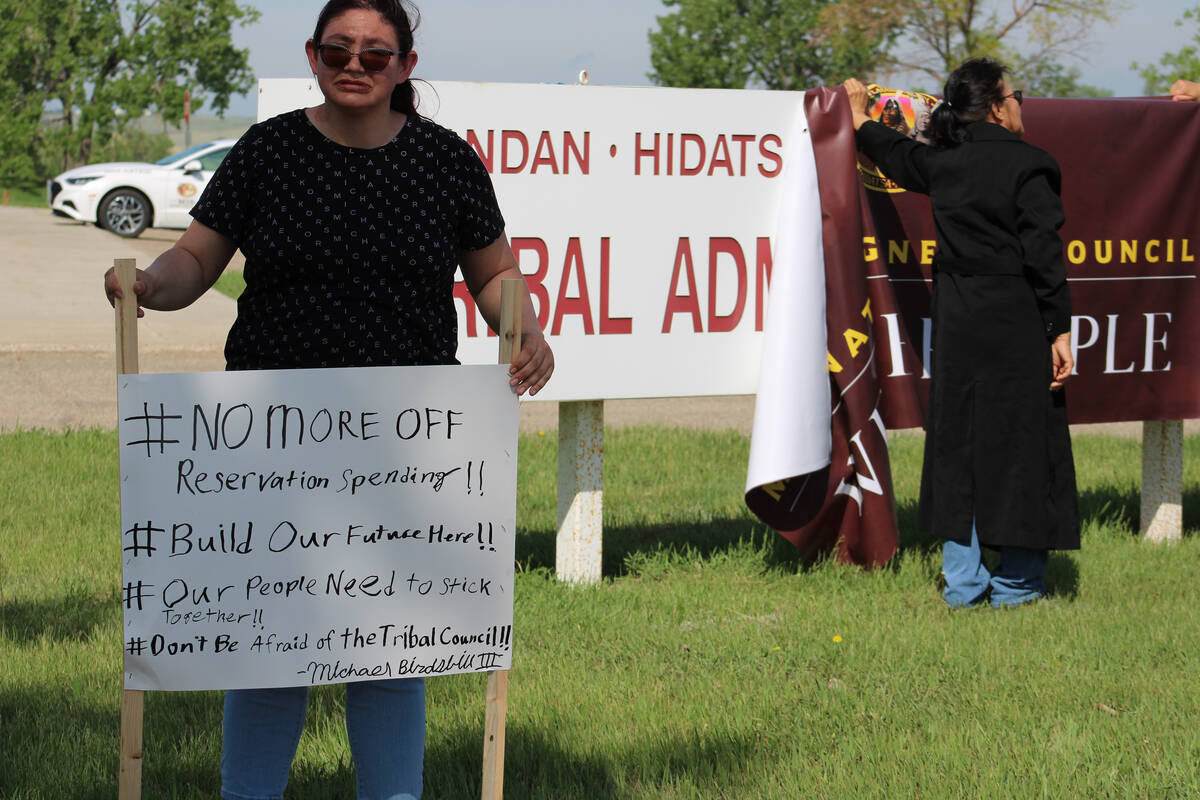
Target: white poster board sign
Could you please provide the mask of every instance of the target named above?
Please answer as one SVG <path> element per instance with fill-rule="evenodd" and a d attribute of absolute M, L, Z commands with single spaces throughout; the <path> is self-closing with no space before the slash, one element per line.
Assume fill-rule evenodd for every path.
<path fill-rule="evenodd" d="M 511 663 L 517 442 L 517 399 L 507 384 L 507 365 L 266 371 L 118 376 L 125 669 L 126 689 L 165 690 L 272 687 L 508 669 Z"/>
<path fill-rule="evenodd" d="M 476 149 L 492 177 L 513 247 L 556 356 L 556 376 L 535 399 L 572 400 L 748 394 L 757 392 L 768 286 L 773 271 L 807 269 L 823 280 L 822 263 L 782 264 L 776 251 L 779 230 L 788 230 L 819 254 L 820 217 L 811 147 L 799 92 L 783 92 L 478 83 L 432 81 L 418 86 L 421 113 L 459 134 Z M 312 80 L 260 80 L 259 119 L 323 102 Z M 486 363 L 494 359 L 495 341 L 487 339 L 485 325 L 461 284 L 456 288 L 462 363 Z M 778 219 L 784 192 L 802 191 L 801 214 Z M 821 314 L 821 297 L 808 297 L 816 309 L 796 308 L 795 314 Z M 816 346 L 823 353 L 823 330 Z"/>

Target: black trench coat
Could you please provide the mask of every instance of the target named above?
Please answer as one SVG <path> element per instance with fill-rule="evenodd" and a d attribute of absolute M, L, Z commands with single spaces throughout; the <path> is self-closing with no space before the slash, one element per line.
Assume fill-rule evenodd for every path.
<path fill-rule="evenodd" d="M 929 147 L 875 122 L 867 122 L 858 130 L 858 146 L 889 178 L 907 190 L 930 195 L 939 249 L 934 261 L 932 308 L 932 363 L 919 517 L 921 526 L 943 539 L 969 541 L 973 516 L 982 546 L 1039 549 L 1078 549 L 1080 537 L 1075 477 L 1063 391 L 1049 391 L 1052 369 L 1050 342 L 1070 329 L 1071 309 L 1058 229 L 1064 220 L 1060 196 L 1061 175 L 1055 159 L 995 123 L 969 124 L 967 141 L 954 148 Z"/>

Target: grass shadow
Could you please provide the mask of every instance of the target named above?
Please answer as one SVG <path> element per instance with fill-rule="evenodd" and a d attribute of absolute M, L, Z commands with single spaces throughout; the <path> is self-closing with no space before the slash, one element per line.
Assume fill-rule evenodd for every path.
<path fill-rule="evenodd" d="M 1119 488 L 1107 486 L 1081 490 L 1079 498 L 1079 507 L 1082 526 L 1086 529 L 1090 526 L 1115 526 L 1134 536 L 1140 536 L 1141 516 L 1141 492 L 1136 488 Z M 1200 500 L 1200 488 L 1190 486 L 1183 489 L 1181 500 L 1182 507 L 1185 511 L 1196 508 Z M 1196 520 L 1185 518 L 1182 536 L 1189 537 L 1196 534 Z"/>
<path fill-rule="evenodd" d="M 909 551 L 915 554 L 926 555 L 940 550 L 942 541 L 931 533 L 921 529 L 918 523 L 918 500 L 914 498 L 897 499 L 896 505 L 897 519 L 899 531 L 899 552 Z M 893 559 L 892 563 L 896 563 L 897 559 Z"/>
<path fill-rule="evenodd" d="M 582 752 L 570 742 L 569 724 L 546 721 L 535 728 L 525 724 L 510 724 L 506 730 L 504 788 L 507 796 L 533 800 L 617 800 L 633 795 L 654 796 L 656 787 L 672 786 L 675 791 L 683 781 L 730 790 L 747 781 L 745 765 L 763 757 L 754 736 L 726 732 L 718 736 L 695 731 L 674 736 L 657 737 L 653 742 L 634 741 L 604 754 Z M 443 800 L 480 796 L 481 788 L 481 730 L 462 728 L 448 738 L 454 744 L 434 743 L 426 751 L 426 799 Z"/>
<path fill-rule="evenodd" d="M 115 596 L 103 597 L 82 587 L 69 587 L 64 596 L 39 600 L 6 600 L 0 604 L 0 635 L 20 645 L 28 645 L 44 638 L 57 642 L 76 641 L 89 637 L 98 630 L 119 627 L 120 612 L 119 603 Z"/>
<path fill-rule="evenodd" d="M 761 523 L 745 519 L 726 517 L 699 523 L 683 522 L 649 526 L 611 526 L 603 529 L 602 574 L 606 577 L 617 577 L 628 574 L 651 557 L 663 558 L 666 563 L 714 558 L 722 555 L 753 550 L 760 554 L 764 570 L 806 572 L 820 565 L 830 554 L 807 559 L 786 540 Z M 1082 527 L 1118 525 L 1136 536 L 1140 511 L 1140 493 L 1108 486 L 1082 490 L 1078 496 Z M 917 498 L 898 499 L 896 508 L 899 531 L 899 552 L 927 557 L 939 554 L 942 540 L 919 527 Z M 516 558 L 522 569 L 555 568 L 556 531 L 551 529 L 522 530 L 517 537 Z M 1078 569 L 1069 556 L 1052 555 L 1048 576 L 1055 594 L 1073 598 L 1077 592 Z M 1189 489 L 1184 492 L 1184 506 L 1193 507 L 1200 501 L 1200 490 Z M 895 557 L 886 568 L 900 569 L 900 559 Z"/>
<path fill-rule="evenodd" d="M 323 800 L 356 800 L 356 783 L 355 774 L 347 751 L 346 757 L 332 770 L 326 766 L 306 762 L 294 764 L 290 775 L 285 797 L 291 800 L 297 798 L 319 798 Z"/>
<path fill-rule="evenodd" d="M 0 752 L 4 752 L 4 766 L 0 770 L 0 797 L 28 798 L 59 797 L 75 800 L 107 800 L 115 795 L 118 774 L 120 730 L 119 689 L 114 682 L 113 697 L 89 701 L 79 686 L 66 686 L 53 690 L 7 690 L 0 694 Z M 143 725 L 142 797 L 160 800 L 189 800 L 219 796 L 223 692 L 146 692 Z M 289 783 L 287 798 L 355 798 L 354 777 L 347 748 L 344 759 L 335 765 L 297 759 Z M 305 728 L 310 731 L 343 725 L 342 688 L 321 686 L 311 694 Z"/>
<path fill-rule="evenodd" d="M 1187 524 L 1190 521 L 1185 517 L 1183 520 L 1184 527 L 1182 532 L 1184 537 L 1188 537 L 1195 535 L 1200 526 L 1197 526 L 1194 511 L 1200 503 L 1200 488 L 1195 487 L 1184 490 L 1182 496 L 1182 505 L 1183 509 L 1193 509 L 1193 514 L 1190 520 L 1192 527 L 1189 531 Z"/>
<path fill-rule="evenodd" d="M 1080 576 L 1077 560 L 1070 554 L 1058 552 L 1050 552 L 1048 560 L 1046 577 L 1045 581 L 1048 594 L 1055 597 L 1061 597 L 1071 602 L 1078 597 Z"/>
<path fill-rule="evenodd" d="M 146 692 L 144 719 L 145 740 L 143 748 L 145 755 L 143 796 L 159 798 L 206 798 L 219 796 L 223 693 L 218 691 L 173 692 Z"/>
<path fill-rule="evenodd" d="M 573 752 L 559 740 L 548 733 L 552 726 L 533 728 L 523 724 L 508 724 L 505 734 L 504 788 L 506 796 L 524 798 L 615 798 L 621 796 L 606 759 L 596 755 Z M 482 752 L 483 736 L 482 725 L 477 728 L 464 726 L 455 729 L 452 734 L 427 744 L 424 798 L 435 800 L 480 797 L 482 787 Z"/>
<path fill-rule="evenodd" d="M 112 698 L 91 699 L 79 685 L 6 691 L 0 697 L 0 752 L 4 752 L 5 766 L 0 771 L 0 797 L 59 797 L 86 800 L 114 797 L 118 776 L 120 735 L 119 688 L 114 681 Z M 221 705 L 218 692 L 148 692 L 143 715 L 143 796 L 157 798 L 216 797 L 219 787 Z"/>
<path fill-rule="evenodd" d="M 113 797 L 116 782 L 119 748 L 119 718 L 115 702 L 99 704 L 80 701 L 78 690 L 72 687 L 39 688 L 35 689 L 8 689 L 0 694 L 0 752 L 4 753 L 4 765 L 0 772 L 0 797 L 67 797 L 87 800 Z M 61 739 L 65 728 L 71 731 L 69 750 Z"/>
<path fill-rule="evenodd" d="M 704 785 L 734 788 L 744 779 L 744 765 L 762 757 L 752 734 L 687 732 L 593 752 L 571 738 L 569 720 L 540 720 L 534 723 L 510 723 L 506 733 L 505 787 L 509 797 L 540 799 L 616 800 L 637 792 L 653 796 L 655 786 L 675 785 L 681 778 Z M 111 798 L 118 779 L 120 717 L 114 701 L 84 702 L 77 687 L 66 686 L 53 691 L 29 690 L 5 691 L 0 697 L 0 751 L 5 752 L 5 767 L 0 772 L 0 797 L 68 797 L 76 800 Z M 145 696 L 142 796 L 165 800 L 217 797 L 220 788 L 221 692 L 148 692 Z M 479 796 L 482 782 L 482 724 L 458 726 L 427 743 L 424 797 L 436 800 Z M 300 761 L 293 766 L 286 797 L 319 800 L 354 800 L 355 778 L 347 748 L 342 758 Z M 342 690 L 338 687 L 321 687 L 311 695 L 306 728 L 314 731 L 343 724 Z M 69 724 L 47 724 L 47 720 L 69 720 Z"/>
<path fill-rule="evenodd" d="M 1081 524 L 1085 529 L 1093 524 L 1100 526 L 1114 525 L 1137 535 L 1140 517 L 1141 494 L 1137 488 L 1120 488 L 1112 486 L 1100 486 L 1086 489 L 1079 493 L 1079 512 Z"/>
<path fill-rule="evenodd" d="M 748 552 L 754 552 L 766 570 L 797 571 L 803 564 L 801 554 L 779 535 L 762 524 L 739 518 L 716 518 L 702 523 L 685 522 L 645 526 L 610 526 L 603 530 L 602 571 L 603 577 L 618 577 L 634 571 L 651 559 L 660 559 L 667 564 L 715 558 L 725 555 L 745 557 Z M 555 569 L 557 531 L 536 529 L 520 531 L 516 541 L 516 558 L 522 569 Z"/>
<path fill-rule="evenodd" d="M 223 692 L 156 692 L 147 694 L 145 797 L 164 798 L 212 798 L 219 795 L 222 740 Z M 318 798 L 322 800 L 355 800 L 355 777 L 345 733 L 345 686 L 340 684 L 314 687 L 310 690 L 303 734 L 289 777 L 285 798 Z M 301 757 L 315 736 L 324 744 L 330 729 L 337 730 L 334 747 L 340 747 L 336 759 Z"/>

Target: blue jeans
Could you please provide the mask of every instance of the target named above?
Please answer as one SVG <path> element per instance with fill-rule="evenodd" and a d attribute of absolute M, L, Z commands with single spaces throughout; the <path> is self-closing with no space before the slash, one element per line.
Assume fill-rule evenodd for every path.
<path fill-rule="evenodd" d="M 415 800 L 421 796 L 425 730 L 424 680 L 419 678 L 356 682 L 346 685 L 345 713 L 348 736 L 355 769 L 358 800 Z M 304 723 L 309 688 L 303 686 L 272 689 L 232 690 L 225 693 L 221 771 L 223 799 L 230 800 L 278 800 L 282 797 Z"/>
<path fill-rule="evenodd" d="M 983 602 L 990 589 L 990 602 L 993 607 L 1017 606 L 1044 596 L 1047 592 L 1044 581 L 1048 557 L 1048 551 L 1009 547 L 1000 548 L 1001 560 L 994 574 L 990 573 L 983 561 L 977 530 L 973 521 L 970 543 L 946 540 L 943 549 L 943 573 L 946 583 L 943 596 L 948 605 L 954 608 L 973 606 Z"/>

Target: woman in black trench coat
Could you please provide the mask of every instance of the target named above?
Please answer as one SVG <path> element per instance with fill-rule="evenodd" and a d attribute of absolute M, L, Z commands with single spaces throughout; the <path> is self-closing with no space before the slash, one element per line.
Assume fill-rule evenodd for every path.
<path fill-rule="evenodd" d="M 932 146 L 922 144 L 869 119 L 865 86 L 853 79 L 846 81 L 859 148 L 902 188 L 930 195 L 938 243 L 933 272 L 933 360 L 920 503 L 920 524 L 943 539 L 944 599 L 953 607 L 975 605 L 989 597 L 993 606 L 1018 605 L 1042 597 L 1048 549 L 1077 549 L 1080 541 L 1075 478 L 1062 386 L 1074 368 L 1070 345 L 1071 309 L 1058 229 L 1063 224 L 1059 166 L 1049 154 L 1022 141 L 1021 93 L 1012 90 L 999 63 L 988 59 L 971 59 L 952 73 L 931 119 Z M 1000 550 L 1000 564 L 991 574 L 981 559 L 981 546 Z"/>

